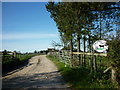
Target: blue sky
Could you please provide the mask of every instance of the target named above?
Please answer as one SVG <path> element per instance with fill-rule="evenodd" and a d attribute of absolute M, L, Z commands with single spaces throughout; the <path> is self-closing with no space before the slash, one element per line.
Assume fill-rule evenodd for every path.
<path fill-rule="evenodd" d="M 2 39 L 2 47 L 3 51 L 4 49 L 12 51 L 17 50 L 15 51 L 27 52 L 31 52 L 35 50 L 39 51 L 42 50 L 46 49 L 53 46 L 51 44 L 52 42 L 52 40 L 59 42 L 59 34 L 55 23 L 51 17 L 50 19 L 50 13 L 46 11 L 45 5 L 47 2 L 11 2 L 6 2 L 2 3 Z"/>

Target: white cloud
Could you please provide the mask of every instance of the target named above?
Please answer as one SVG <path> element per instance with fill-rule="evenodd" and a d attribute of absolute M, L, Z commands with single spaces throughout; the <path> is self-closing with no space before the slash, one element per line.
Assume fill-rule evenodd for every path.
<path fill-rule="evenodd" d="M 15 34 L 6 34 L 0 35 L 1 36 L 3 37 L 1 38 L 0 39 L 5 40 L 12 40 L 25 39 L 33 39 L 46 38 L 54 38 L 58 37 L 58 34 L 44 34 L 30 33 L 17 34 L 19 33 Z"/>

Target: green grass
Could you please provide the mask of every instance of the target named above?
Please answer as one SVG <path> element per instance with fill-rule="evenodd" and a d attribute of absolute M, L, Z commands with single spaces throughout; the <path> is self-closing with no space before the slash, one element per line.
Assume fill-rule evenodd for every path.
<path fill-rule="evenodd" d="M 94 73 L 90 73 L 90 69 L 88 68 L 80 67 L 82 68 L 70 68 L 69 66 L 65 67 L 65 64 L 61 62 L 59 62 L 59 59 L 51 56 L 47 56 L 47 58 L 48 58 L 54 62 L 58 68 L 66 82 L 70 84 L 71 86 L 71 88 L 113 88 L 116 86 L 112 84 L 109 78 L 110 78 L 110 72 L 109 72 L 106 74 L 102 75 L 101 71 Z"/>
<path fill-rule="evenodd" d="M 37 54 L 26 54 L 24 55 L 16 55 L 16 59 L 17 57 L 20 61 L 21 62 L 22 62 L 31 58 L 32 57 L 36 55 Z"/>
<path fill-rule="evenodd" d="M 96 63 L 99 64 L 106 66 L 109 66 L 111 64 L 111 60 L 109 60 L 107 56 L 96 56 Z M 85 58 L 86 60 L 87 65 L 89 62 L 89 60 L 90 56 L 86 56 Z M 101 62 L 100 63 L 100 61 L 101 61 Z"/>
<path fill-rule="evenodd" d="M 3 55 L 2 58 L 2 70 L 5 71 L 3 70 L 8 70 L 10 68 L 21 65 L 22 64 L 27 60 L 36 55 L 37 54 L 26 54 L 24 55 L 16 55 L 16 57 L 14 57 L 11 55 Z"/>

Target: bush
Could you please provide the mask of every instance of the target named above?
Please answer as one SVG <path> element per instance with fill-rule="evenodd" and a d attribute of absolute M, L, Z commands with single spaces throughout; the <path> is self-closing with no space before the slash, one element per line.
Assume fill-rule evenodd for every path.
<path fill-rule="evenodd" d="M 20 62 L 21 61 L 17 58 L 10 55 L 5 56 L 7 55 L 3 55 L 2 58 L 2 67 L 3 71 L 7 69 L 11 68 L 19 64 Z"/>
<path fill-rule="evenodd" d="M 21 55 L 23 54 L 19 55 L 18 55 L 15 57 L 11 55 L 6 54 L 8 55 L 3 55 L 2 58 L 2 68 L 3 72 L 7 70 L 7 71 L 12 68 L 17 66 L 17 67 L 21 65 L 25 62 L 27 61 L 25 60 L 27 60 L 36 55 L 37 54 L 31 54 Z M 20 57 L 19 58 L 19 56 L 20 56 Z"/>
<path fill-rule="evenodd" d="M 110 61 L 111 59 L 111 65 L 116 71 L 116 76 L 117 74 L 116 79 L 117 77 L 116 82 L 117 80 L 120 85 L 120 74 L 119 76 L 120 72 L 120 39 L 114 38 L 116 39 L 113 39 L 107 43 L 109 43 L 109 52 L 108 53 L 109 57 L 108 57 Z"/>

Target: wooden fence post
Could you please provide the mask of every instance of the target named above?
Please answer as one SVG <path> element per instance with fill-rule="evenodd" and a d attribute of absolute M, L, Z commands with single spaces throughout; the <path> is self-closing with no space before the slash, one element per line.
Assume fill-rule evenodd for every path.
<path fill-rule="evenodd" d="M 92 66 L 94 66 L 93 62 L 94 56 L 94 51 L 92 47 L 91 52 L 91 72 L 93 72 L 94 67 Z"/>
<path fill-rule="evenodd" d="M 113 68 L 111 68 L 111 79 L 113 83 L 117 82 L 116 77 L 116 70 Z"/>
<path fill-rule="evenodd" d="M 99 66 L 101 70 L 101 59 L 102 59 L 98 54 L 99 63 L 100 61 Z"/>
<path fill-rule="evenodd" d="M 16 57 L 16 51 L 14 51 L 13 54 L 14 57 Z"/>
<path fill-rule="evenodd" d="M 91 66 L 91 55 L 89 55 L 89 66 Z"/>
<path fill-rule="evenodd" d="M 91 62 L 90 69 L 91 67 L 91 72 L 93 72 L 93 56 L 91 54 Z"/>
<path fill-rule="evenodd" d="M 86 63 L 85 56 L 85 52 L 84 52 L 83 56 L 82 60 L 83 58 L 83 66 L 87 66 L 85 65 Z"/>
<path fill-rule="evenodd" d="M 94 70 L 95 72 L 97 70 L 97 66 L 96 63 L 97 65 L 96 60 L 96 56 L 94 54 L 93 58 L 93 62 Z"/>
<path fill-rule="evenodd" d="M 110 69 L 111 71 L 111 79 L 112 83 L 117 83 L 118 85 L 117 78 L 117 73 L 116 69 L 112 66 L 108 67 L 106 70 L 105 69 L 103 73 L 105 73 L 109 71 Z"/>
<path fill-rule="evenodd" d="M 83 66 L 83 55 L 81 54 L 80 53 L 81 57 L 81 66 Z"/>
<path fill-rule="evenodd" d="M 79 67 L 81 64 L 80 57 L 80 53 L 78 56 L 79 63 Z"/>

